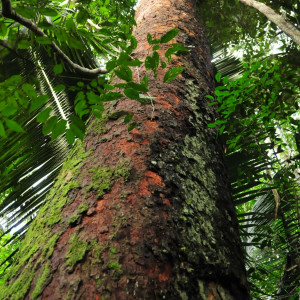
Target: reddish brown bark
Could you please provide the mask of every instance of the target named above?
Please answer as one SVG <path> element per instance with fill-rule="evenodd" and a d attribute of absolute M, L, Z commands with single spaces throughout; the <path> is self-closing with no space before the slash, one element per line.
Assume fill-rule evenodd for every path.
<path fill-rule="evenodd" d="M 103 122 L 102 134 L 96 133 L 97 123 L 91 127 L 84 141 L 86 151 L 94 150 L 85 160 L 78 175 L 71 170 L 62 174 L 66 183 L 80 179 L 79 185 L 69 191 L 67 195 L 69 204 L 62 208 L 60 222 L 54 225 L 52 231 L 61 235 L 47 261 L 38 250 L 30 261 L 35 263 L 33 280 L 26 294 L 26 299 L 31 299 L 37 282 L 41 276 L 43 265 L 49 262 L 50 274 L 42 285 L 40 299 L 170 299 L 249 299 L 235 215 L 221 149 L 214 130 L 207 127 L 216 114 L 203 96 L 213 92 L 213 80 L 208 43 L 203 28 L 194 15 L 195 8 L 192 0 L 142 0 L 136 18 L 138 24 L 135 34 L 139 44 L 133 56 L 144 59 L 151 51 L 145 37 L 149 32 L 157 38 L 176 26 L 180 31 L 177 41 L 191 47 L 191 54 L 185 57 L 174 57 L 173 66 L 185 65 L 186 71 L 169 85 L 162 82 L 164 71 L 159 69 L 158 78 L 150 81 L 150 95 L 157 97 L 153 104 L 142 105 L 133 100 L 123 99 L 116 104 L 114 109 L 135 113 L 134 119 L 139 125 L 129 133 L 122 119 Z M 110 188 L 106 187 L 103 195 L 91 188 L 92 181 L 103 181 L 103 177 L 95 177 L 94 169 L 115 170 L 111 178 L 112 182 Z M 74 233 L 85 249 L 81 258 L 72 267 L 66 263 L 71 245 L 70 238 Z M 74 223 L 67 222 L 82 202 L 88 202 L 90 207 L 86 214 Z M 145 74 L 145 70 L 136 68 L 134 77 L 138 80 Z M 127 175 L 117 173 L 126 165 Z M 41 263 L 36 262 L 42 257 Z"/>

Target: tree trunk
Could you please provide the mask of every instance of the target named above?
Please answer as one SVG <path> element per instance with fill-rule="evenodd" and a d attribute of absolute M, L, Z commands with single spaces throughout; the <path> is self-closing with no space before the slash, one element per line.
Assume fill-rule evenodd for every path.
<path fill-rule="evenodd" d="M 117 119 L 121 113 L 114 113 L 111 105 L 103 121 L 94 120 L 89 127 L 84 143 L 77 143 L 48 196 L 48 201 L 41 210 L 27 234 L 15 264 L 11 269 L 0 292 L 1 299 L 206 299 L 249 299 L 246 278 L 235 213 L 221 147 L 218 142 L 215 130 L 206 125 L 214 120 L 215 114 L 204 95 L 213 93 L 214 84 L 208 44 L 203 28 L 194 15 L 195 9 L 193 0 L 142 0 L 136 15 L 137 27 L 135 34 L 139 44 L 133 56 L 141 59 L 151 52 L 145 37 L 149 32 L 157 38 L 176 26 L 180 31 L 177 41 L 191 48 L 191 53 L 184 57 L 174 57 L 173 66 L 186 66 L 184 73 L 171 83 L 163 84 L 164 70 L 158 70 L 158 78 L 149 81 L 150 94 L 156 98 L 153 104 L 142 105 L 133 100 L 123 99 L 114 104 L 114 110 L 119 111 L 133 112 L 137 127 L 129 133 L 121 118 Z M 135 79 L 142 78 L 146 71 L 142 68 L 135 68 Z"/>

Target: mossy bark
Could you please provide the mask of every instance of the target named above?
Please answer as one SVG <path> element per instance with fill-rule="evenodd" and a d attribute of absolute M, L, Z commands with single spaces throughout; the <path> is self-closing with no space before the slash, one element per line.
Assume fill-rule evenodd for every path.
<path fill-rule="evenodd" d="M 129 132 L 122 118 L 106 118 L 104 122 L 93 121 L 83 143 L 77 143 L 48 197 L 47 202 L 32 225 L 21 248 L 18 259 L 8 275 L 0 292 L 1 299 L 212 299 L 248 299 L 247 285 L 235 214 L 222 153 L 215 130 L 206 125 L 214 120 L 215 112 L 204 95 L 213 93 L 214 86 L 208 45 L 203 28 L 193 13 L 195 9 L 193 0 L 142 0 L 136 18 L 138 26 L 135 35 L 139 44 L 133 56 L 142 59 L 151 51 L 146 40 L 147 32 L 157 38 L 176 26 L 180 31 L 177 41 L 190 47 L 191 53 L 185 57 L 174 57 L 173 66 L 186 66 L 184 73 L 171 83 L 162 83 L 165 70 L 158 70 L 158 78 L 150 80 L 150 95 L 157 97 L 152 105 L 142 105 L 133 100 L 123 99 L 114 104 L 114 110 L 132 112 L 138 127 Z M 134 75 L 137 80 L 145 74 L 145 69 L 135 68 Z"/>

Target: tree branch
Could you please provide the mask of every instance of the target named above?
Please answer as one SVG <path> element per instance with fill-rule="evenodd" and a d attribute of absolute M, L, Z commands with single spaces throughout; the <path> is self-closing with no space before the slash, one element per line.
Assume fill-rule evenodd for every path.
<path fill-rule="evenodd" d="M 256 9 L 262 13 L 271 21 L 275 24 L 284 32 L 293 39 L 294 42 L 299 46 L 300 46 L 300 31 L 293 25 L 290 22 L 286 21 L 282 15 L 276 13 L 273 9 L 261 2 L 259 2 L 255 0 L 239 0 L 240 2 L 244 4 L 252 7 Z"/>
<path fill-rule="evenodd" d="M 10 0 L 1 0 L 2 4 L 2 15 L 7 18 L 9 18 L 15 21 L 24 26 L 34 33 L 36 36 L 47 37 L 47 35 L 33 22 L 29 19 L 23 17 L 14 11 L 11 5 Z M 68 65 L 75 71 L 88 76 L 95 76 L 99 74 L 105 74 L 109 72 L 103 68 L 89 69 L 81 66 L 73 62 L 59 47 L 54 41 L 49 46 L 53 49 L 56 54 Z"/>

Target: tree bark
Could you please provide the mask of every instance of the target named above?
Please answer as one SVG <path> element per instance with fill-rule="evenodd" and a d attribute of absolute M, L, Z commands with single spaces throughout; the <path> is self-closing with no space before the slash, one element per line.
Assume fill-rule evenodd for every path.
<path fill-rule="evenodd" d="M 131 99 L 122 99 L 108 109 L 106 117 L 102 121 L 94 120 L 89 128 L 83 144 L 78 142 L 62 170 L 43 207 L 26 235 L 17 259 L 0 290 L 1 299 L 206 299 L 249 299 L 246 278 L 235 213 L 221 147 L 214 129 L 208 128 L 207 124 L 213 121 L 216 113 L 204 95 L 213 93 L 214 84 L 208 43 L 202 26 L 196 18 L 194 0 L 142 0 L 136 14 L 137 27 L 135 34 L 138 41 L 138 47 L 133 56 L 142 59 L 152 51 L 146 40 L 147 32 L 158 37 L 175 27 L 180 29 L 177 41 L 191 48 L 191 53 L 184 57 L 174 57 L 173 67 L 185 65 L 186 69 L 177 79 L 167 84 L 163 83 L 164 70 L 159 70 L 157 78 L 149 81 L 150 94 L 156 98 L 153 104 L 143 105 Z M 112 110 L 118 111 L 133 112 L 138 126 L 129 133 L 120 115 Z M 142 78 L 146 71 L 142 68 L 136 68 L 134 74 L 136 79 Z"/>
<path fill-rule="evenodd" d="M 254 8 L 265 15 L 269 20 L 275 24 L 285 33 L 299 46 L 300 46 L 300 30 L 297 29 L 294 25 L 287 21 L 285 19 L 283 16 L 277 13 L 271 8 L 263 3 L 253 0 L 238 0 L 242 3 L 246 5 Z"/>

